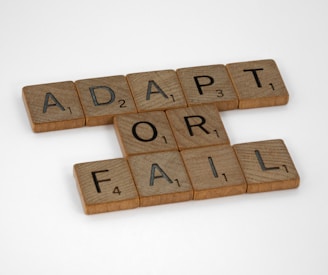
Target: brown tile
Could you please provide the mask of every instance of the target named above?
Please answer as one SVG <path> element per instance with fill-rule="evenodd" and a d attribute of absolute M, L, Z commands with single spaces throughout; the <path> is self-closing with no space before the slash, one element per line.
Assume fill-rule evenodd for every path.
<path fill-rule="evenodd" d="M 140 206 L 147 206 L 163 204 L 191 200 L 193 197 L 193 191 L 181 157 L 178 151 L 172 151 L 170 152 L 165 152 L 139 155 L 127 157 L 131 168 L 131 169 L 140 197 Z"/>
<path fill-rule="evenodd" d="M 72 81 L 68 81 L 62 82 L 44 84 L 28 86 L 24 87 L 22 93 L 23 99 L 33 131 L 36 132 L 42 132 L 65 129 L 81 127 L 85 125 L 85 118 L 75 86 Z"/>
<path fill-rule="evenodd" d="M 157 111 L 153 112 L 148 112 L 135 114 L 119 115 L 114 117 L 114 125 L 119 142 L 124 156 L 162 151 L 177 150 L 176 142 L 164 111 Z"/>
<path fill-rule="evenodd" d="M 134 101 L 127 82 L 125 76 L 109 76 L 111 77 L 96 78 L 80 80 L 75 82 L 86 118 L 86 125 L 91 126 L 107 124 L 113 123 L 113 117 L 118 114 L 133 113 L 137 112 Z"/>
<path fill-rule="evenodd" d="M 194 190 L 194 200 L 202 199 L 206 199 L 231 195 L 242 194 L 246 192 L 246 182 L 238 161 L 234 151 L 230 145 L 222 145 L 218 146 L 213 146 L 194 149 L 185 150 L 181 152 L 184 162 Z"/>
<path fill-rule="evenodd" d="M 126 159 L 121 158 L 115 159 L 74 164 L 74 176 L 75 176 L 82 203 L 86 214 L 93 214 L 105 212 L 135 208 L 139 206 L 139 197 Z"/>
<path fill-rule="evenodd" d="M 283 141 L 281 140 L 269 140 L 265 141 L 253 142 L 234 145 L 233 148 L 234 148 L 247 182 L 247 192 L 251 193 L 294 188 L 298 187 L 300 179 L 290 155 Z"/>
<path fill-rule="evenodd" d="M 160 110 L 164 110 L 172 108 L 183 107 L 187 106 L 178 78 L 174 70 L 164 70 L 158 71 L 147 72 L 128 74 L 127 79 L 136 104 L 137 108 L 139 112 L 151 111 Z"/>
<path fill-rule="evenodd" d="M 209 66 L 204 66 L 185 68 L 178 69 L 177 73 L 189 107 L 190 106 L 207 103 L 215 103 L 220 111 L 236 109 L 238 108 L 238 98 L 226 69 L 225 65 L 211 65 Z"/>
<path fill-rule="evenodd" d="M 226 65 L 239 98 L 239 109 L 253 108 L 288 104 L 289 95 L 277 66 L 273 60 L 260 60 L 256 61 L 253 61 L 234 63 Z"/>
<path fill-rule="evenodd" d="M 191 107 L 168 110 L 166 112 L 168 118 L 178 145 L 179 150 L 182 150 L 190 148 L 203 147 L 212 145 L 229 144 L 229 140 L 220 116 L 219 112 L 214 104 L 207 104 L 205 105 L 196 105 Z"/>

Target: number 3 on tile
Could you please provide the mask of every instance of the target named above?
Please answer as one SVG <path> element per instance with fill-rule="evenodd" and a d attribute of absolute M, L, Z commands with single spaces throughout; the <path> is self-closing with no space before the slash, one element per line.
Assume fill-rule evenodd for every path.
<path fill-rule="evenodd" d="M 113 191 L 113 192 L 111 193 L 120 195 L 121 193 L 121 192 L 118 186 L 116 186 Z"/>
<path fill-rule="evenodd" d="M 217 95 L 217 97 L 223 97 L 224 95 L 223 90 L 219 89 L 217 91 L 216 89 Z"/>

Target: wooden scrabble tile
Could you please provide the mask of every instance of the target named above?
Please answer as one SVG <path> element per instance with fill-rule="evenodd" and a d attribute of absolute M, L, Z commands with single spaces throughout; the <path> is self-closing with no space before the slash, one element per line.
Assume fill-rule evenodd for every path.
<path fill-rule="evenodd" d="M 232 195 L 246 193 L 246 182 L 238 161 L 234 151 L 230 145 L 220 145 L 218 146 L 213 146 L 194 149 L 185 150 L 181 152 L 184 162 L 194 190 L 194 200 L 213 198 Z"/>
<path fill-rule="evenodd" d="M 36 132 L 41 132 L 80 127 L 85 126 L 85 118 L 75 86 L 72 81 L 68 81 L 62 82 L 28 86 L 24 87 L 22 93 L 23 99 L 33 131 Z"/>
<path fill-rule="evenodd" d="M 135 113 L 137 112 L 134 101 L 125 77 L 120 75 L 121 76 L 116 76 L 79 80 L 75 82 L 81 101 L 82 106 L 85 114 L 87 126 L 93 126 L 113 123 L 113 117 L 118 114 L 131 113 Z"/>
<path fill-rule="evenodd" d="M 135 101 L 137 108 L 139 112 L 159 110 L 164 110 L 172 108 L 183 107 L 187 106 L 178 78 L 174 70 L 163 70 L 161 71 L 145 72 L 139 73 L 127 74 L 127 79 Z"/>
<path fill-rule="evenodd" d="M 178 145 L 179 150 L 184 150 L 184 149 L 200 147 L 223 144 L 229 144 L 229 140 L 220 116 L 219 112 L 214 104 L 207 104 L 205 105 L 196 105 L 191 107 L 168 110 L 166 112 L 168 118 Z"/>
<path fill-rule="evenodd" d="M 267 141 L 263 141 L 239 144 L 232 146 L 235 150 L 247 182 L 247 192 L 251 193 L 278 190 L 283 189 L 296 188 L 299 184 L 300 179 L 296 169 L 287 149 L 283 141 L 281 140 L 269 140 Z"/>
<path fill-rule="evenodd" d="M 225 65 L 212 65 L 208 66 L 204 66 L 185 68 L 178 69 L 177 73 L 189 107 L 190 106 L 207 103 L 216 103 L 216 104 L 220 111 L 236 109 L 238 108 L 238 98 L 226 69 Z"/>
<path fill-rule="evenodd" d="M 147 206 L 163 204 L 184 201 L 191 200 L 193 197 L 193 191 L 181 157 L 178 151 L 172 151 L 170 152 L 164 152 L 131 156 L 128 159 L 135 182 L 140 198 L 140 206 Z"/>
<path fill-rule="evenodd" d="M 135 208 L 139 206 L 139 197 L 126 159 L 120 158 L 115 159 L 74 164 L 74 175 L 75 176 L 82 203 L 86 214 L 93 214 L 112 211 Z"/>
<path fill-rule="evenodd" d="M 124 156 L 145 153 L 161 151 L 177 150 L 177 146 L 170 126 L 165 114 L 164 111 L 157 111 L 153 112 L 149 112 L 133 114 L 121 115 L 115 116 L 114 121 L 114 125 L 119 142 Z"/>
<path fill-rule="evenodd" d="M 279 71 L 279 70 L 276 64 L 273 60 L 260 60 L 258 61 L 254 61 L 226 64 L 227 68 L 239 97 L 239 108 L 241 109 L 263 107 L 287 104 L 289 97 L 289 95 Z"/>

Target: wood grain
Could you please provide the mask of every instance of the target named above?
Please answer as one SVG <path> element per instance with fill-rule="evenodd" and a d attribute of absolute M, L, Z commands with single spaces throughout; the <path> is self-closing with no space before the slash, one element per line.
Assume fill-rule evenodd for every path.
<path fill-rule="evenodd" d="M 236 109 L 238 108 L 238 98 L 226 69 L 225 65 L 212 65 L 208 66 L 202 66 L 186 68 L 181 68 L 176 71 L 179 79 L 189 107 L 190 106 L 208 103 L 215 103 L 220 111 Z"/>
<path fill-rule="evenodd" d="M 220 145 L 194 149 L 185 150 L 181 152 L 182 157 L 184 162 L 194 190 L 194 200 L 205 199 L 241 194 L 246 193 L 246 182 L 238 161 L 234 151 L 230 145 Z"/>
<path fill-rule="evenodd" d="M 140 206 L 147 206 L 163 204 L 191 200 L 193 197 L 193 190 L 186 171 L 181 157 L 178 151 L 173 151 L 169 152 L 165 152 L 139 155 L 127 157 L 131 168 L 131 169 L 140 197 Z"/>
<path fill-rule="evenodd" d="M 298 187 L 300 179 L 297 171 L 290 155 L 284 142 L 278 139 L 279 140 L 271 140 L 237 144 L 233 146 L 239 161 L 247 182 L 247 192 L 251 193 L 277 190 L 294 188 Z"/>
<path fill-rule="evenodd" d="M 125 77 L 121 75 L 115 76 L 98 78 L 79 80 L 75 82 L 86 118 L 86 126 L 92 126 L 108 124 L 113 124 L 113 117 L 118 114 L 131 113 L 135 113 L 137 112 L 134 101 Z"/>
<path fill-rule="evenodd" d="M 119 115 L 114 117 L 114 125 L 119 142 L 124 156 L 162 151 L 177 150 L 177 145 L 170 126 L 164 111 L 156 111 L 154 112 L 148 112 L 135 114 Z"/>
<path fill-rule="evenodd" d="M 72 81 L 66 81 L 64 82 L 50 83 L 23 87 L 22 95 L 31 125 L 33 132 L 42 132 L 65 129 L 81 127 L 85 125 L 85 118 L 75 86 Z"/>
<path fill-rule="evenodd" d="M 227 68 L 239 98 L 239 108 L 241 109 L 274 106 L 287 104 L 289 99 L 289 95 L 276 63 L 272 60 L 259 60 L 257 61 L 252 61 L 226 64 Z"/>
<path fill-rule="evenodd" d="M 139 197 L 126 159 L 120 158 L 115 159 L 74 164 L 74 174 L 84 210 L 86 214 L 93 214 L 119 210 L 135 208 L 139 206 Z"/>
<path fill-rule="evenodd" d="M 163 70 L 157 71 L 128 74 L 127 79 L 136 104 L 138 112 L 152 111 L 159 110 L 164 110 L 172 108 L 184 107 L 187 106 L 178 78 L 174 70 Z"/>
<path fill-rule="evenodd" d="M 229 144 L 229 139 L 226 132 L 218 110 L 214 104 L 206 104 L 202 105 L 196 105 L 192 107 L 183 108 L 168 110 L 166 112 L 168 118 L 177 142 L 179 150 L 182 150 L 190 148 L 203 147 L 212 145 Z"/>

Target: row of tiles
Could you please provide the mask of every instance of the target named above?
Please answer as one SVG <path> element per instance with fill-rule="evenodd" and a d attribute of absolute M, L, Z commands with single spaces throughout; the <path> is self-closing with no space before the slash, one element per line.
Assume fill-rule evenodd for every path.
<path fill-rule="evenodd" d="M 180 151 L 173 151 L 136 155 L 123 158 L 74 164 L 74 173 L 85 214 L 93 214 L 135 208 L 142 206 L 149 206 L 191 200 L 207 199 L 246 193 L 253 193 L 294 188 L 298 187 L 300 179 L 291 157 L 284 142 L 278 139 L 239 144 L 233 146 L 227 145 L 218 145 Z"/>
<path fill-rule="evenodd" d="M 187 149 L 216 145 L 230 144 L 230 141 L 221 118 L 220 113 L 214 104 L 204 104 L 190 107 L 171 109 L 164 111 L 157 111 L 118 115 L 114 119 L 114 127 L 123 155 L 125 156 L 163 151 L 179 150 L 180 151 Z"/>
<path fill-rule="evenodd" d="M 252 108 L 287 104 L 289 95 L 276 63 L 272 59 L 217 65 L 203 66 L 150 72 L 134 73 L 123 76 L 114 76 L 79 80 L 74 82 L 69 81 L 27 86 L 23 88 L 23 98 L 33 131 L 41 132 L 71 128 L 109 124 L 113 122 L 113 118 L 118 114 L 122 114 L 163 110 L 209 103 L 214 103 L 220 111 L 236 109 Z"/>

